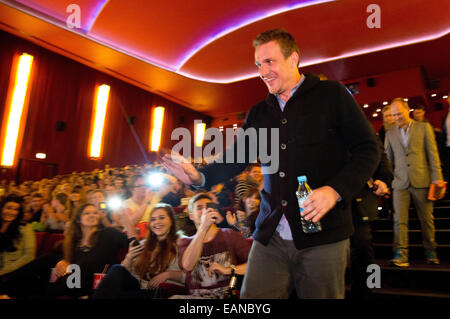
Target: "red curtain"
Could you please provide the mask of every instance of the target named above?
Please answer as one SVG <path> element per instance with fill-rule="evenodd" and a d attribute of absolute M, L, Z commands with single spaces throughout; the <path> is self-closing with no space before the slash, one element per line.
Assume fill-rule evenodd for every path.
<path fill-rule="evenodd" d="M 27 160 L 34 159 L 36 152 L 47 153 L 47 158 L 41 162 L 49 164 L 58 164 L 58 174 L 66 174 L 75 171 L 90 171 L 96 168 L 103 168 L 106 163 L 116 168 L 131 164 L 142 164 L 153 156 L 148 152 L 149 134 L 151 126 L 151 107 L 158 105 L 166 107 L 161 147 L 171 147 L 170 134 L 175 127 L 186 127 L 192 131 L 194 119 L 208 120 L 206 116 L 95 70 L 4 32 L 0 32 L 0 42 L 2 46 L 0 53 L 0 114 L 3 114 L 12 58 L 15 52 L 25 51 L 34 56 L 34 72 L 31 80 L 29 108 L 22 147 L 19 153 L 19 158 Z M 109 84 L 111 88 L 103 135 L 103 154 L 100 160 L 88 159 L 88 146 L 95 90 L 98 84 Z M 14 179 L 17 172 L 17 167 L 6 171 L 2 170 L 0 178 Z M 56 122 L 66 122 L 66 128 L 62 131 L 57 131 Z M 127 116 L 135 118 L 133 127 L 129 126 Z M 26 176 L 31 178 L 33 174 L 29 172 Z M 36 171 L 36 177 L 42 174 Z"/>

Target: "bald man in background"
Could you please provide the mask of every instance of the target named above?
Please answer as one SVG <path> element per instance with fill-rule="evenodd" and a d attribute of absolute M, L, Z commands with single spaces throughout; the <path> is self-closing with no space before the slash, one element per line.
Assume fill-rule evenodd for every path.
<path fill-rule="evenodd" d="M 436 252 L 435 231 L 433 213 L 433 203 L 427 199 L 430 184 L 433 183 L 443 187 L 443 179 L 438 151 L 432 127 L 429 123 L 412 120 L 409 115 L 410 111 L 409 105 L 401 98 L 395 98 L 390 105 L 392 114 L 397 127 L 386 132 L 385 152 L 394 169 L 394 179 L 392 184 L 394 208 L 394 244 L 395 254 L 391 264 L 400 267 L 409 267 L 408 252 L 408 215 L 411 196 L 413 199 L 421 225 L 423 242 L 427 263 L 434 264 L 440 264 Z"/>

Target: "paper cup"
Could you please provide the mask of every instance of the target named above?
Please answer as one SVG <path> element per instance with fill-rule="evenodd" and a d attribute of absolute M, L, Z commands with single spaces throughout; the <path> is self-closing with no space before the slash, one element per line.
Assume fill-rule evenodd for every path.
<path fill-rule="evenodd" d="M 54 283 L 58 278 L 57 279 L 55 268 L 51 268 L 51 272 L 49 281 L 50 283 Z"/>
<path fill-rule="evenodd" d="M 96 289 L 100 283 L 103 278 L 104 278 L 106 274 L 102 273 L 94 273 L 93 288 L 94 289 Z"/>

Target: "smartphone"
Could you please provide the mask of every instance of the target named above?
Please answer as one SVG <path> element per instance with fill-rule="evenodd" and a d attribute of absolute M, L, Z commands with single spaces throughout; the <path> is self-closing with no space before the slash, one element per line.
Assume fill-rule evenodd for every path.
<path fill-rule="evenodd" d="M 209 202 L 205 204 L 207 205 L 206 206 L 207 210 L 209 208 L 211 208 L 217 211 L 217 212 L 219 211 L 218 206 L 218 205 L 213 202 Z M 213 220 L 216 221 L 217 221 L 217 217 L 213 217 Z"/>
<path fill-rule="evenodd" d="M 208 202 L 207 204 L 206 202 L 206 207 L 208 208 L 212 208 L 218 211 L 219 209 L 218 210 L 218 205 L 213 202 Z"/>
<path fill-rule="evenodd" d="M 132 245 L 133 246 L 138 246 L 140 243 L 138 239 L 135 239 Z"/>

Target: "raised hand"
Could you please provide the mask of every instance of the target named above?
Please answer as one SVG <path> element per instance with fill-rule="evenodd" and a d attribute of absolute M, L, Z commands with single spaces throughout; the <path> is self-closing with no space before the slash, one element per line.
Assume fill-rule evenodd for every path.
<path fill-rule="evenodd" d="M 237 221 L 236 214 L 234 214 L 230 211 L 227 211 L 226 216 L 227 223 L 232 226 L 236 225 Z"/>
<path fill-rule="evenodd" d="M 172 154 L 165 154 L 161 159 L 165 168 L 186 185 L 201 185 L 202 181 L 202 177 L 200 173 L 196 170 L 194 166 L 179 154 L 173 151 Z"/>
<path fill-rule="evenodd" d="M 212 208 L 208 208 L 202 215 L 201 217 L 200 228 L 207 229 L 209 229 L 210 226 L 215 223 L 220 223 L 223 218 L 219 213 L 218 211 Z"/>

